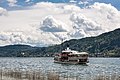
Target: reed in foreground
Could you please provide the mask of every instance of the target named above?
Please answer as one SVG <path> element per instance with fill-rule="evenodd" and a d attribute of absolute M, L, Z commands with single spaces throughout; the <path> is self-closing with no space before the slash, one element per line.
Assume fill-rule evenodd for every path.
<path fill-rule="evenodd" d="M 111 74 L 113 75 L 99 75 L 94 78 L 94 80 L 120 80 L 120 75 L 116 74 Z"/>
<path fill-rule="evenodd" d="M 44 73 L 43 71 L 39 70 L 38 71 L 28 70 L 24 71 L 15 69 L 14 70 L 8 69 L 4 69 L 6 70 L 0 70 L 0 80 L 120 80 L 120 75 L 118 74 L 104 75 L 103 74 L 94 76 L 93 78 L 92 76 L 89 78 L 88 78 L 84 79 L 86 78 L 82 79 L 81 77 L 77 76 L 72 77 L 67 75 L 65 76 L 61 76 L 61 74 L 57 72 L 53 71 L 51 71 Z"/>

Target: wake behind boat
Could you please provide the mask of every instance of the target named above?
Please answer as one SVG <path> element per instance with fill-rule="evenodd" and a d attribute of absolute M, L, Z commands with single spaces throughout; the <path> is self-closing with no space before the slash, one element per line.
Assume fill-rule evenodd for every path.
<path fill-rule="evenodd" d="M 62 51 L 60 54 L 56 54 L 54 58 L 54 62 L 57 63 L 70 64 L 84 64 L 88 63 L 88 53 L 86 52 L 80 52 L 72 50 L 68 48 L 67 49 Z"/>

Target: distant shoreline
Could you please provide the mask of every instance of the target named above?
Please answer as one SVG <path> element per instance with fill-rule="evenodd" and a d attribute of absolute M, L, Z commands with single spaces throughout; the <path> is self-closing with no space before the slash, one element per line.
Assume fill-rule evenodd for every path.
<path fill-rule="evenodd" d="M 53 57 L 0 57 L 1 58 L 55 58 Z M 91 58 L 120 58 L 120 57 L 88 57 Z"/>

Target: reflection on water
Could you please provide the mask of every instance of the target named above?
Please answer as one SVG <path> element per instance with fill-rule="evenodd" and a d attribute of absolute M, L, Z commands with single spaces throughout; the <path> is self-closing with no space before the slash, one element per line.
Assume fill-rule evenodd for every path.
<path fill-rule="evenodd" d="M 48 72 L 54 71 L 60 74 L 60 76 L 78 76 L 82 79 L 85 80 L 87 78 L 95 77 L 95 76 L 103 74 L 102 75 L 106 74 L 104 75 L 110 75 L 115 74 L 120 75 L 120 59 L 118 58 L 91 58 L 89 59 L 89 63 L 86 65 L 76 65 L 62 64 L 58 64 L 53 62 L 53 58 L 43 57 L 39 57 L 41 58 L 0 58 L 0 67 L 2 70 L 7 69 L 15 70 L 26 71 L 35 71 L 42 70 L 42 72 L 46 74 Z"/>

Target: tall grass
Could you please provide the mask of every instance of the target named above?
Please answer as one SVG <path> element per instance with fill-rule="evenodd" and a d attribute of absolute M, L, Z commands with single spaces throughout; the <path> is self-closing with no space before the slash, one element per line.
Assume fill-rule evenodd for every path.
<path fill-rule="evenodd" d="M 120 75 L 116 74 L 108 75 L 101 75 L 103 74 L 97 76 L 93 79 L 96 80 L 120 80 Z"/>
<path fill-rule="evenodd" d="M 0 69 L 0 80 L 120 80 L 120 75 L 119 74 L 115 74 L 107 75 L 108 74 L 104 75 L 104 74 L 97 75 L 93 77 L 92 76 L 88 78 L 83 79 L 78 76 L 71 76 L 73 75 L 69 76 L 67 75 L 65 76 L 60 75 L 60 73 L 58 72 L 53 71 L 49 71 L 45 73 L 41 70 L 35 70 L 37 71 L 33 70 L 25 70 L 25 71 L 18 69 Z"/>

